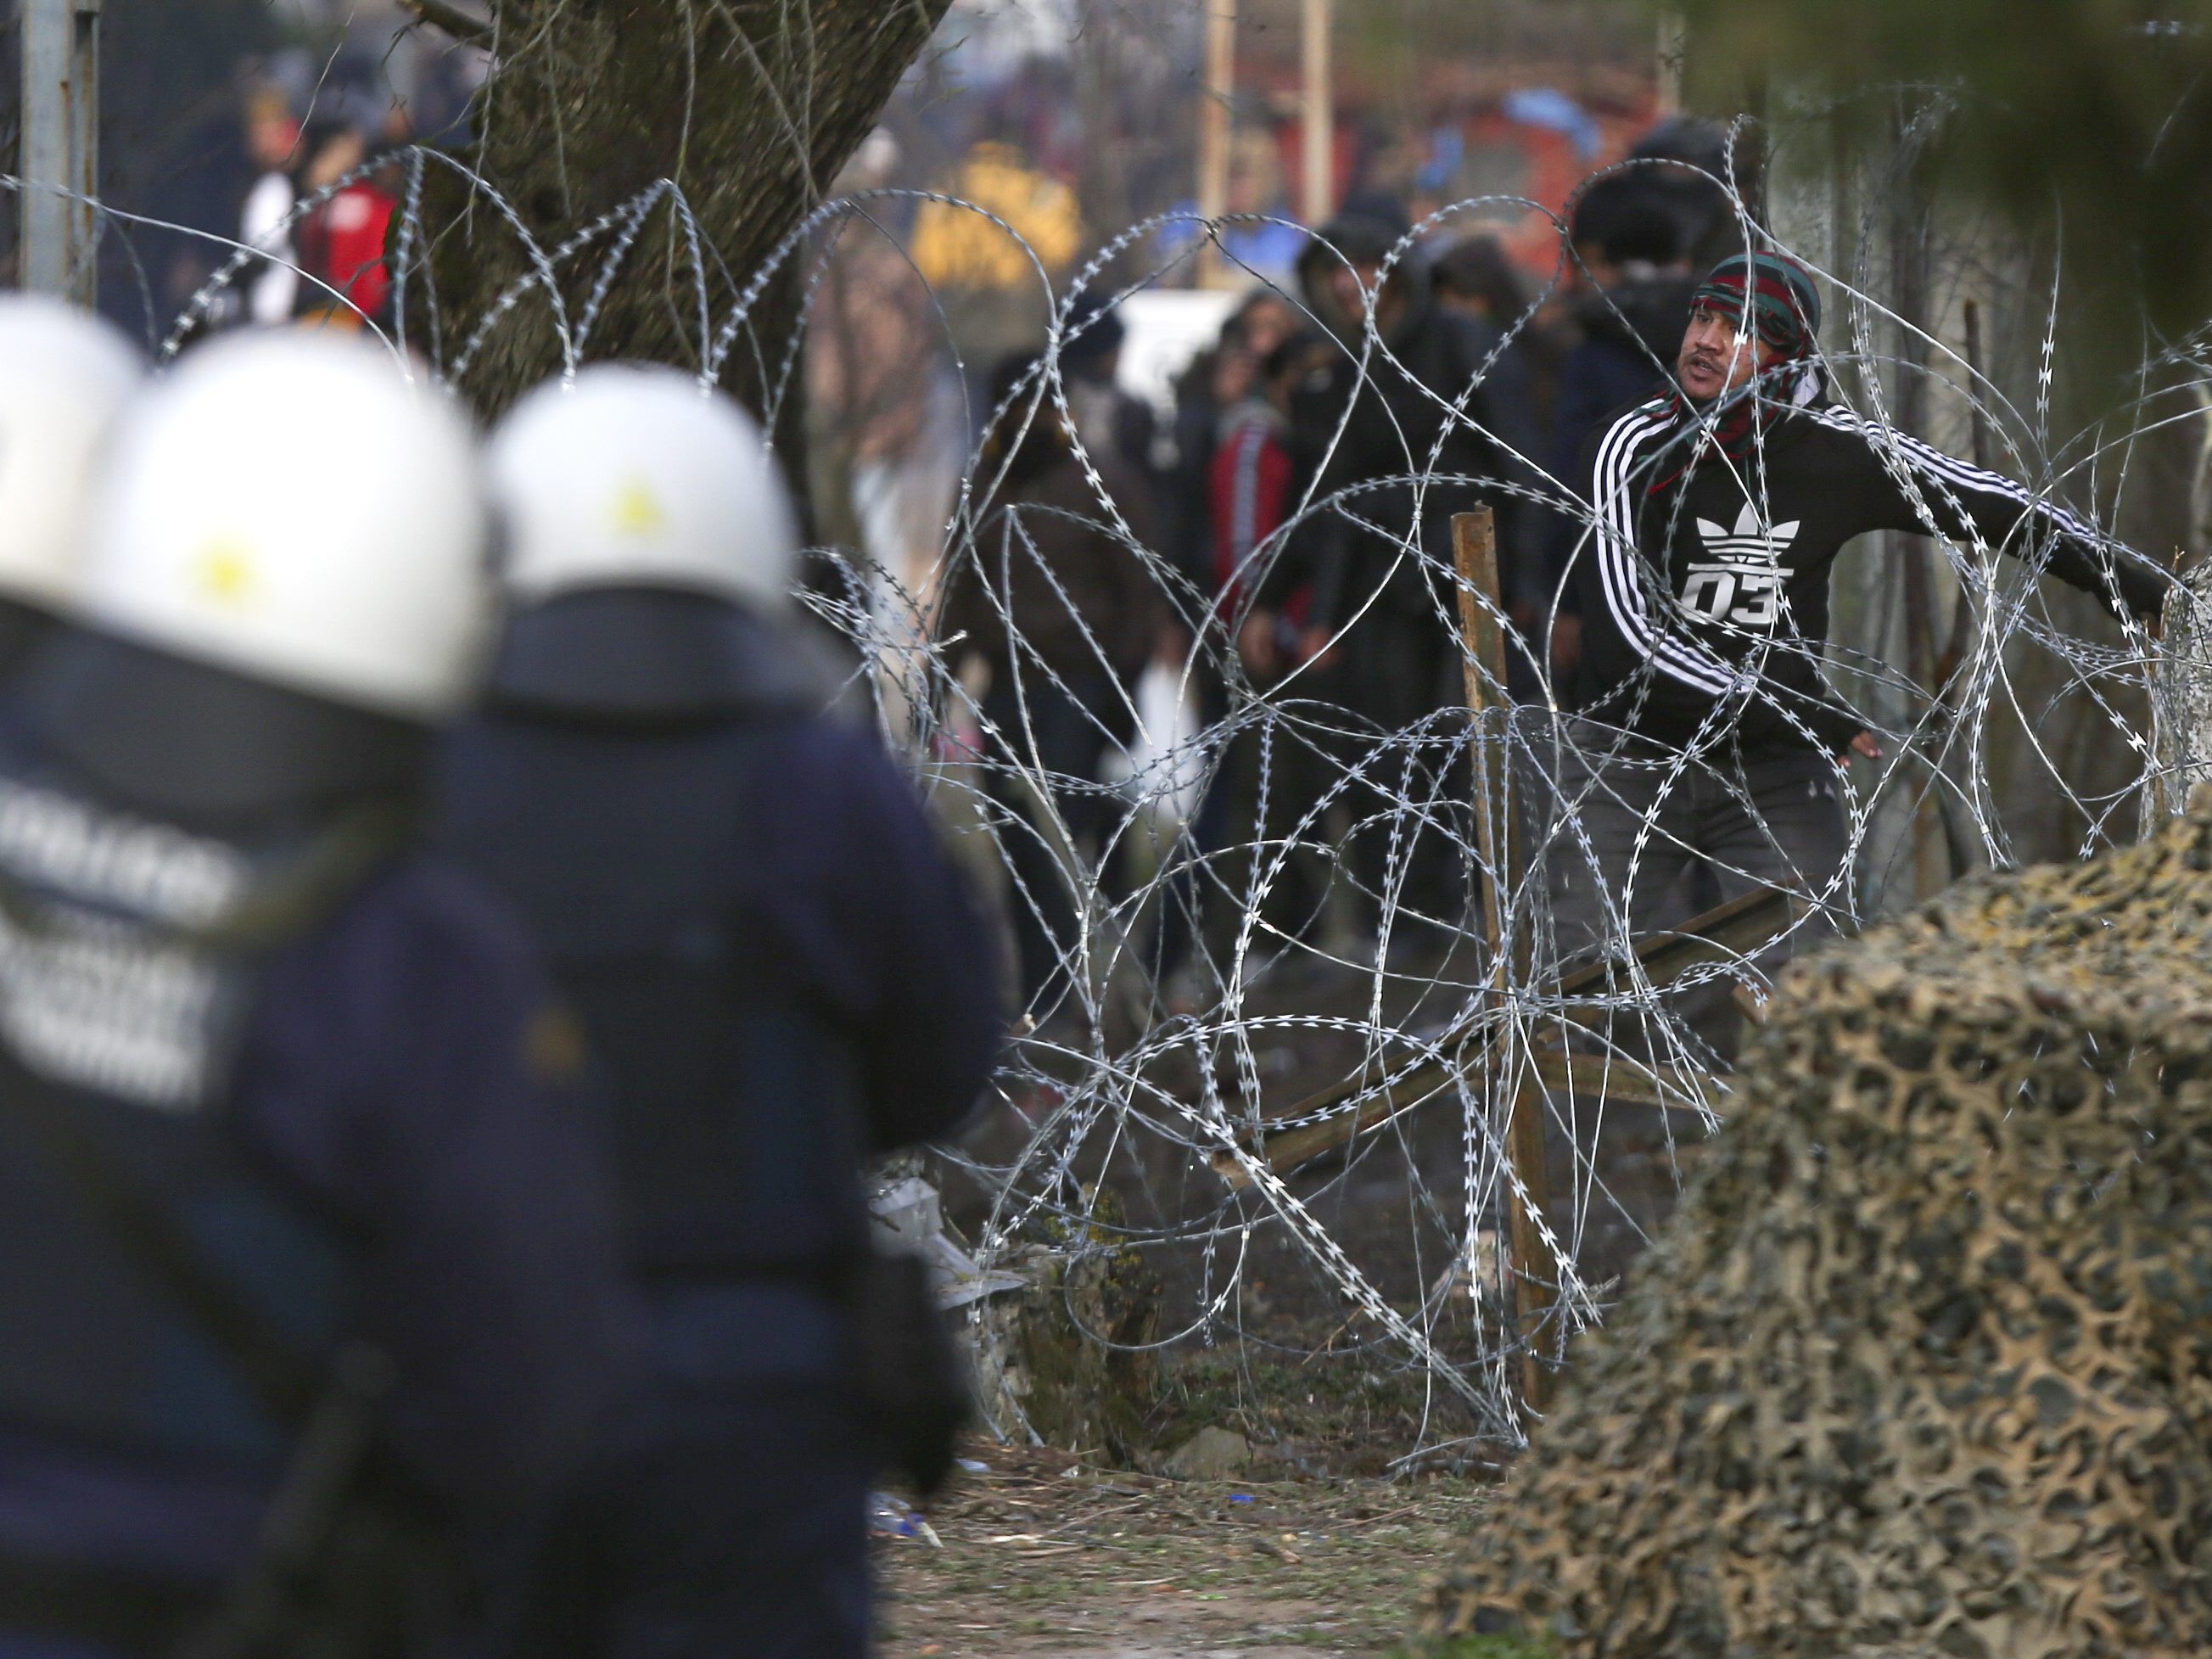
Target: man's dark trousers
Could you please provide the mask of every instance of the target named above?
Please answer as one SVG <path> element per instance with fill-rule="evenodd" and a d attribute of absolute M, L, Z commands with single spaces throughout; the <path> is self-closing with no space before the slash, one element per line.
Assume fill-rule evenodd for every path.
<path fill-rule="evenodd" d="M 1698 904 L 1692 893 L 1724 902 L 1770 884 L 1789 890 L 1810 914 L 1789 936 L 1753 959 L 1769 975 L 1792 956 L 1832 935 L 1850 900 L 1842 879 L 1850 842 L 1836 762 L 1808 750 L 1739 761 L 1724 745 L 1705 758 L 1694 758 L 1598 723 L 1571 718 L 1533 739 L 1537 764 L 1548 781 L 1537 810 L 1549 820 L 1538 831 L 1560 960 L 1565 965 L 1622 953 L 1636 941 L 1680 927 Z M 1719 981 L 1712 990 L 1687 999 L 1688 1016 L 1722 1060 L 1734 1059 L 1735 1021 L 1727 1010 L 1728 981 Z"/>

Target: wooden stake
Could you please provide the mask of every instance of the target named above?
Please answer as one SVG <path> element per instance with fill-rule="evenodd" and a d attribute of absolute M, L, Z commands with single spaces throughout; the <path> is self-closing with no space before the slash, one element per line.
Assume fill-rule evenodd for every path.
<path fill-rule="evenodd" d="M 1334 95 L 1331 55 L 1334 0 L 1304 0 L 1302 41 L 1302 215 L 1309 226 L 1318 229 L 1334 212 Z"/>
<path fill-rule="evenodd" d="M 1656 114 L 1663 119 L 1678 115 L 1681 112 L 1683 68 L 1687 48 L 1686 30 L 1681 12 L 1670 7 L 1660 12 L 1657 22 L 1657 94 Z"/>
<path fill-rule="evenodd" d="M 1200 214 L 1210 222 L 1216 222 L 1226 212 L 1231 167 L 1237 0 L 1206 0 L 1205 75 L 1200 116 L 1198 203 Z M 1209 288 L 1229 286 L 1230 279 L 1218 241 L 1212 235 L 1200 252 L 1200 286 Z"/>
<path fill-rule="evenodd" d="M 1504 897 L 1516 884 L 1510 750 L 1501 742 L 1494 770 L 1486 738 L 1490 728 L 1504 731 L 1506 663 L 1493 512 L 1486 506 L 1454 516 L 1453 530 L 1467 699 L 1474 729 L 1474 804 L 1479 851 L 1486 873 L 1483 890 L 1484 926 L 1489 950 L 1489 984 L 1494 998 L 1502 1001 L 1515 969 L 1525 969 L 1530 953 L 1526 930 L 1516 930 L 1510 956 L 1505 947 Z M 1522 1376 L 1524 1400 L 1539 1413 L 1549 1403 L 1552 1377 L 1537 1358 L 1536 1346 L 1554 1299 L 1559 1267 L 1535 1221 L 1549 1202 L 1543 1095 L 1534 1084 L 1516 1090 L 1505 1136 L 1507 1158 L 1517 1181 L 1508 1206 L 1516 1298 L 1524 1341 Z M 1500 1049 L 1486 1045 L 1482 1065 L 1486 1097 L 1494 1100 L 1500 1079 Z M 1495 707 L 1502 718 L 1488 719 Z"/>

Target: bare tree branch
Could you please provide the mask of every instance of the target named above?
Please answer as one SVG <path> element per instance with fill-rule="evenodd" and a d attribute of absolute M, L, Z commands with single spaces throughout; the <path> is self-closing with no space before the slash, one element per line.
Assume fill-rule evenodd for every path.
<path fill-rule="evenodd" d="M 401 0 L 402 4 L 422 21 L 434 26 L 465 44 L 489 48 L 495 39 L 495 27 L 490 21 L 471 15 L 447 0 Z"/>

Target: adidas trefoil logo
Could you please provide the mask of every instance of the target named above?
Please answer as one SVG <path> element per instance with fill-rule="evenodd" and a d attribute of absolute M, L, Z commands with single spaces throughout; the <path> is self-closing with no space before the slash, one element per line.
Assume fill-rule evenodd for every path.
<path fill-rule="evenodd" d="M 1793 542 L 1801 521 L 1789 521 L 1764 530 L 1755 505 L 1747 498 L 1732 530 L 1710 520 L 1697 519 L 1697 528 L 1716 560 L 1729 565 L 1772 566 Z"/>
<path fill-rule="evenodd" d="M 1693 617 L 1758 632 L 1771 631 L 1783 614 L 1783 585 L 1786 574 L 1779 567 L 1779 558 L 1793 542 L 1802 522 L 1795 520 L 1763 528 L 1756 507 L 1747 499 L 1732 530 L 1709 520 L 1695 520 L 1711 559 L 1688 563 L 1680 601 Z"/>

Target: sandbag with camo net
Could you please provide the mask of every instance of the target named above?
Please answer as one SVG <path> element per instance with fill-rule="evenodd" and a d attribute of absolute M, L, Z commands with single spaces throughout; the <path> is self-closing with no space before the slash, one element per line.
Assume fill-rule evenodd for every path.
<path fill-rule="evenodd" d="M 1569 1659 L 2148 1658 L 2212 1653 L 2212 812 L 2176 819 L 2149 842 L 2085 863 L 1973 878 L 1915 914 L 1790 968 L 1735 1095 L 1738 1103 L 1679 1215 L 1637 1271 L 1608 1326 L 1577 1345 L 1567 1393 L 1427 1609 L 1431 1637 L 1494 1632 L 1497 1643 Z"/>

